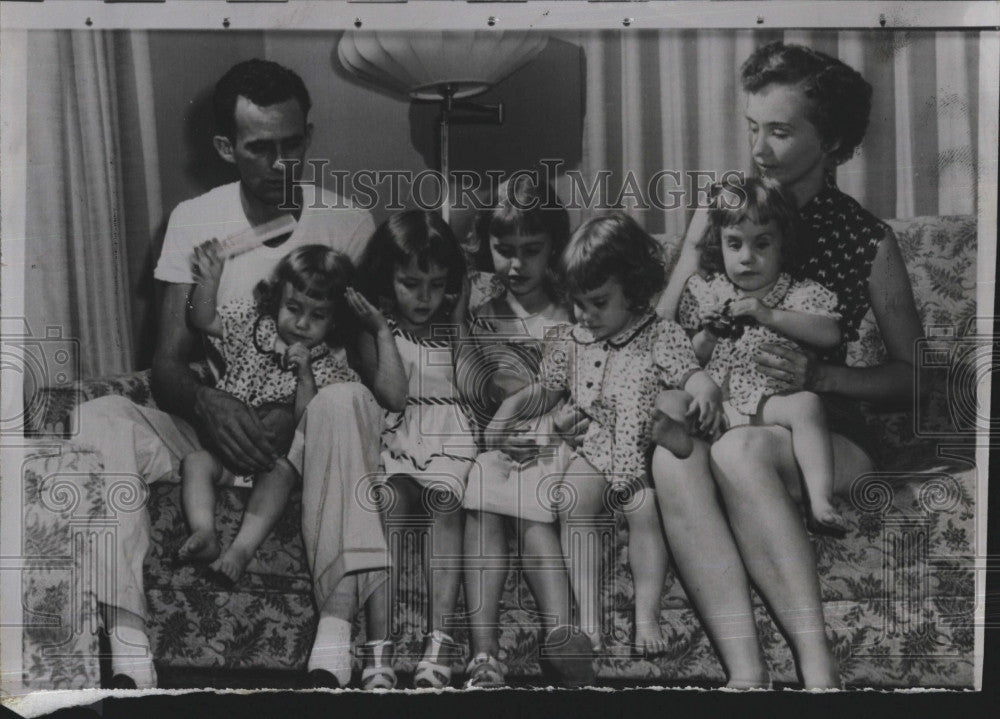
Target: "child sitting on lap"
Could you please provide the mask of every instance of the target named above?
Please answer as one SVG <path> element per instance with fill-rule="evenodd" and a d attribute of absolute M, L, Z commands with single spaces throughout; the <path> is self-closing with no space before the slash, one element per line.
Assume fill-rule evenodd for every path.
<path fill-rule="evenodd" d="M 723 406 L 729 427 L 750 424 L 775 424 L 791 430 L 793 450 L 804 479 L 810 510 L 808 525 L 811 531 L 840 537 L 847 531 L 843 518 L 833 506 L 833 455 L 824 407 L 819 396 L 811 391 L 777 392 L 757 367 L 755 359 L 762 343 L 804 344 L 816 348 L 834 348 L 841 340 L 836 295 L 812 280 L 793 280 L 787 270 L 793 266 L 795 243 L 801 231 L 795 206 L 774 181 L 752 178 L 721 185 L 713 196 L 709 211 L 709 223 L 702 241 L 701 266 L 711 277 L 691 276 L 682 298 L 678 316 L 682 325 L 696 333 L 692 339 L 696 353 L 723 390 Z"/>
<path fill-rule="evenodd" d="M 276 403 L 293 404 L 296 423 L 320 388 L 338 382 L 362 381 L 348 365 L 343 343 L 351 324 L 351 311 L 369 318 L 374 309 L 348 285 L 354 273 L 348 257 L 319 244 L 300 247 L 282 258 L 268 281 L 261 282 L 254 291 L 255 300 L 237 300 L 216 309 L 216 296 L 224 264 L 220 257 L 217 239 L 196 247 L 193 261 L 196 283 L 188 303 L 192 325 L 219 340 L 226 368 L 217 386 L 258 410 Z M 283 512 L 292 489 L 299 480 L 298 474 L 286 457 L 279 458 L 272 469 L 252 477 L 252 490 L 240 528 L 232 544 L 223 553 L 214 529 L 215 484 L 232 477 L 213 453 L 204 449 L 187 454 L 181 465 L 183 506 L 191 533 L 178 552 L 179 561 L 211 563 L 210 568 L 232 582 L 237 581 Z"/>

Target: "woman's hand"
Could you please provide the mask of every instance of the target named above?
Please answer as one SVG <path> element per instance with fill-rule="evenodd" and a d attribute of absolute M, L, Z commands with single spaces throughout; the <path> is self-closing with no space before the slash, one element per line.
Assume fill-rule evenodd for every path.
<path fill-rule="evenodd" d="M 224 266 L 224 260 L 219 256 L 220 242 L 214 238 L 195 247 L 192 262 L 192 271 L 195 282 L 199 284 L 208 283 L 218 285 Z"/>
<path fill-rule="evenodd" d="M 758 370 L 769 378 L 769 387 L 781 391 L 815 390 L 819 379 L 820 365 L 814 353 L 786 344 L 762 343 L 755 358 Z"/>
<path fill-rule="evenodd" d="M 353 288 L 349 287 L 345 291 L 345 298 L 354 313 L 368 332 L 375 335 L 388 330 L 388 324 L 383 314 L 376 308 L 359 292 Z"/>

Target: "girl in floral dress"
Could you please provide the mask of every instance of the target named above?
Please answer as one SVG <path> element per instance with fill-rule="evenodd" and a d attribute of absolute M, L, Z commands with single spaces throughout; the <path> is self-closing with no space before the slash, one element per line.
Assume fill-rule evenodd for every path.
<path fill-rule="evenodd" d="M 333 383 L 362 381 L 349 364 L 344 346 L 358 317 L 377 335 L 380 315 L 361 295 L 349 286 L 355 272 L 348 257 L 322 245 L 305 245 L 291 252 L 279 262 L 270 279 L 257 285 L 253 299 L 238 300 L 216 308 L 216 297 L 224 263 L 220 257 L 217 239 L 196 247 L 193 259 L 196 282 L 189 301 L 191 324 L 217 340 L 226 368 L 217 386 L 257 409 L 271 403 L 293 403 L 296 424 L 319 389 Z M 240 578 L 260 545 L 284 512 L 291 489 L 299 482 L 299 475 L 286 457 L 278 459 L 273 469 L 250 478 L 233 477 L 214 454 L 204 449 L 187 454 L 181 464 L 183 506 L 191 533 L 178 552 L 178 560 L 210 563 L 208 567 L 233 583 Z M 214 529 L 215 484 L 224 481 L 253 486 L 241 526 L 231 545 L 223 553 Z M 372 372 L 377 377 L 390 376 L 385 368 L 398 361 L 392 347 L 378 353 L 379 362 Z M 372 385 L 379 398 L 395 397 L 400 404 L 404 395 L 382 380 L 375 379 Z"/>
<path fill-rule="evenodd" d="M 562 478 L 575 504 L 560 519 L 583 532 L 611 505 L 624 510 L 629 526 L 629 559 L 635 588 L 635 650 L 642 655 L 656 655 L 668 649 L 659 625 L 660 598 L 666 575 L 667 555 L 648 469 L 654 401 L 661 390 L 684 388 L 689 403 L 664 423 L 683 427 L 688 416 L 707 426 L 716 424 L 720 411 L 720 390 L 700 366 L 685 331 L 676 323 L 657 317 L 649 303 L 666 281 L 660 246 L 627 215 L 616 214 L 587 221 L 575 232 L 561 259 L 562 276 L 576 313 L 577 324 L 566 324 L 551 330 L 545 342 L 538 382 L 520 393 L 498 410 L 496 422 L 506 422 L 531 411 L 531 406 L 547 409 L 566 397 L 591 421 L 580 446 Z M 583 628 L 596 646 L 600 641 L 598 610 L 600 590 L 598 561 L 570 561 L 571 576 L 580 606 Z"/>
<path fill-rule="evenodd" d="M 801 235 L 797 210 L 774 180 L 751 178 L 722 184 L 713 195 L 708 214 L 708 226 L 702 239 L 701 266 L 709 278 L 694 274 L 688 281 L 679 311 L 680 324 L 696 333 L 692 339 L 696 352 L 723 391 L 727 426 L 776 424 L 791 430 L 793 452 L 801 470 L 809 504 L 808 527 L 816 533 L 843 536 L 846 530 L 845 522 L 832 503 L 834 477 L 833 454 L 824 405 L 815 391 L 777 392 L 757 367 L 756 359 L 763 344 L 784 344 L 796 348 L 795 341 L 821 351 L 836 347 L 841 341 L 837 295 L 810 279 L 793 280 L 786 269 L 794 266 L 796 241 Z"/>

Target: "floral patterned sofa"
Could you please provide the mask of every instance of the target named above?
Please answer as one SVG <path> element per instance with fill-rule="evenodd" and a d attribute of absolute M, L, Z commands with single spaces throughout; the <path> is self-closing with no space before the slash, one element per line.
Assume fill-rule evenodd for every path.
<path fill-rule="evenodd" d="M 956 371 L 952 358 L 971 332 L 975 309 L 976 225 L 974 217 L 930 217 L 893 221 L 924 322 L 939 339 L 919 347 L 920 381 L 929 387 L 916 414 L 868 414 L 884 452 L 882 472 L 859 478 L 846 502 L 851 531 L 846 539 L 814 538 L 828 630 L 848 686 L 973 687 L 976 661 L 973 646 L 974 579 L 973 560 L 977 532 L 975 499 L 980 481 L 970 447 L 969 406 L 956 408 L 944 391 L 947 377 L 975 375 Z M 66 688 L 98 685 L 93 588 L 75 580 L 94 559 L 94 540 L 117 511 L 132 511 L 145 500 L 153 526 L 153 546 L 145 570 L 152 643 L 161 677 L 168 678 L 172 669 L 210 669 L 217 685 L 225 686 L 235 671 L 303 670 L 317 621 L 298 527 L 299 507 L 297 497 L 236 588 L 224 589 L 192 566 L 174 567 L 167 561 L 185 535 L 178 483 L 159 483 L 146 490 L 138 486 L 125 502 L 98 479 L 100 455 L 55 436 L 65 432 L 68 416 L 79 402 L 114 392 L 151 405 L 147 372 L 42 391 L 30 429 L 38 438 L 23 466 L 24 548 L 28 556 L 62 557 L 65 561 L 25 569 L 22 584 L 27 623 L 24 635 L 24 682 L 30 688 Z M 629 684 L 710 684 L 724 681 L 723 669 L 675 574 L 667 574 L 660 620 L 671 639 L 669 653 L 653 660 L 630 656 L 632 585 L 626 562 L 627 527 L 620 517 L 610 522 L 603 616 L 608 638 L 597 679 Z M 538 621 L 533 600 L 516 568 L 508 576 L 502 604 L 501 658 L 512 677 L 538 682 Z M 403 572 L 401 621 L 405 638 L 399 649 L 398 669 L 407 672 L 419 658 L 424 599 L 413 571 Z M 759 632 L 774 681 L 795 683 L 795 668 L 788 646 L 757 598 Z M 246 498 L 246 489 L 221 491 L 218 528 L 227 544 L 233 538 Z M 850 354 L 854 363 L 877 363 L 884 352 L 870 316 Z M 464 644 L 467 635 L 459 628 L 455 637 Z M 465 657 L 454 660 L 458 677 Z M 950 451 L 937 452 L 947 439 Z"/>

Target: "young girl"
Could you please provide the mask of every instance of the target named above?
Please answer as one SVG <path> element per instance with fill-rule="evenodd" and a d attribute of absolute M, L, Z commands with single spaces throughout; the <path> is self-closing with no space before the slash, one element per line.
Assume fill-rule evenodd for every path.
<path fill-rule="evenodd" d="M 443 628 L 452 620 L 461 578 L 460 566 L 454 563 L 462 549 L 462 501 L 466 479 L 476 454 L 475 439 L 454 385 L 454 364 L 467 330 L 468 291 L 463 253 L 450 228 L 436 212 L 408 211 L 392 216 L 375 231 L 359 266 L 369 300 L 383 308 L 400 354 L 409 394 L 404 412 L 390 413 L 382 437 L 382 464 L 394 503 L 385 519 L 414 517 L 419 507 L 432 523 L 430 551 L 425 566 L 431 609 L 430 632 L 425 639 L 423 656 L 415 668 L 415 688 L 440 688 L 450 684 L 450 662 L 459 647 Z M 397 681 L 392 664 L 393 643 L 387 626 L 378 638 L 371 636 L 361 650 L 365 661 L 362 678 L 364 689 L 393 688 Z M 398 578 L 400 542 L 389 539 L 394 578 Z M 379 600 L 391 607 L 390 585 L 382 584 Z M 431 556 L 453 563 L 438 567 L 430 566 Z M 446 295 L 458 296 L 449 302 Z"/>
<path fill-rule="evenodd" d="M 268 281 L 261 282 L 254 291 L 254 301 L 240 300 L 216 308 L 216 297 L 223 268 L 217 239 L 196 247 L 193 260 L 196 282 L 189 301 L 191 324 L 218 340 L 227 367 L 217 386 L 257 409 L 276 403 L 293 403 L 296 423 L 319 388 L 338 382 L 362 380 L 349 366 L 343 344 L 353 324 L 352 310 L 374 334 L 379 330 L 378 314 L 361 295 L 348 286 L 354 274 L 349 258 L 322 245 L 301 246 L 282 258 Z M 183 505 L 191 533 L 178 552 L 180 561 L 211 562 L 210 568 L 235 583 L 284 510 L 291 490 L 298 481 L 297 473 L 285 457 L 278 459 L 273 469 L 252 478 L 252 489 L 241 526 L 232 544 L 223 553 L 214 529 L 215 485 L 228 475 L 219 459 L 205 449 L 187 455 L 181 464 Z M 385 382 L 369 382 L 380 402 L 401 405 L 405 396 Z M 390 352 L 380 347 L 379 365 L 383 372 L 394 363 Z"/>
<path fill-rule="evenodd" d="M 565 567 L 551 567 L 552 557 L 561 565 L 563 555 L 556 525 L 551 484 L 561 476 L 567 455 L 561 441 L 553 436 L 554 413 L 494 432 L 492 423 L 484 435 L 486 451 L 478 457 L 466 491 L 465 576 L 472 659 L 467 668 L 467 688 L 505 686 L 505 669 L 498 660 L 499 603 L 507 574 L 506 523 L 510 517 L 516 521 L 523 572 L 536 599 L 544 626 L 543 656 L 567 684 L 587 684 L 593 677 L 590 641 L 570 626 L 572 596 Z M 501 184 L 493 206 L 477 215 L 475 229 L 485 265 L 503 283 L 502 294 L 478 308 L 471 330 L 475 347 L 473 355 L 459 368 L 461 384 L 480 423 L 486 426 L 503 401 L 531 383 L 537 371 L 543 337 L 549 329 L 569 320 L 569 310 L 556 299 L 556 262 L 569 236 L 569 217 L 552 188 L 523 175 Z M 542 557 L 547 558 L 548 566 L 538 566 Z"/>
<path fill-rule="evenodd" d="M 680 323 L 696 333 L 692 340 L 697 354 L 723 390 L 725 413 L 729 427 L 750 424 L 783 426 L 791 431 L 793 450 L 803 476 L 809 503 L 808 527 L 815 532 L 842 537 L 846 530 L 845 522 L 832 503 L 834 469 L 832 448 L 825 413 L 819 396 L 813 392 L 775 393 L 754 361 L 762 343 L 801 343 L 816 348 L 834 348 L 841 340 L 836 295 L 812 280 L 793 280 L 787 271 L 794 266 L 796 243 L 801 231 L 795 205 L 774 180 L 750 178 L 744 181 L 731 181 L 717 188 L 709 208 L 708 226 L 701 241 L 701 268 L 711 275 L 706 279 L 697 275 L 690 277 L 679 310 Z"/>
<path fill-rule="evenodd" d="M 579 322 L 551 331 L 542 358 L 538 384 L 522 392 L 502 409 L 505 417 L 515 417 L 534 401 L 547 409 L 566 396 L 591 420 L 585 436 L 562 480 L 573 488 L 577 506 L 566 520 L 582 531 L 601 513 L 609 487 L 621 497 L 629 528 L 629 561 L 633 575 L 635 598 L 635 651 L 646 656 L 664 652 L 668 648 L 659 628 L 660 597 L 666 574 L 667 556 L 648 471 L 654 401 L 662 389 L 683 388 L 692 398 L 684 412 L 710 424 L 718 410 L 719 390 L 699 365 L 686 334 L 678 324 L 656 317 L 648 303 L 666 282 L 660 246 L 627 215 L 615 214 L 587 221 L 574 234 L 562 256 L 561 270 Z M 595 611 L 599 601 L 599 561 L 572 562 L 570 571 L 584 618 L 584 629 L 595 642 L 600 641 Z M 589 616 L 583 609 L 594 606 Z"/>

